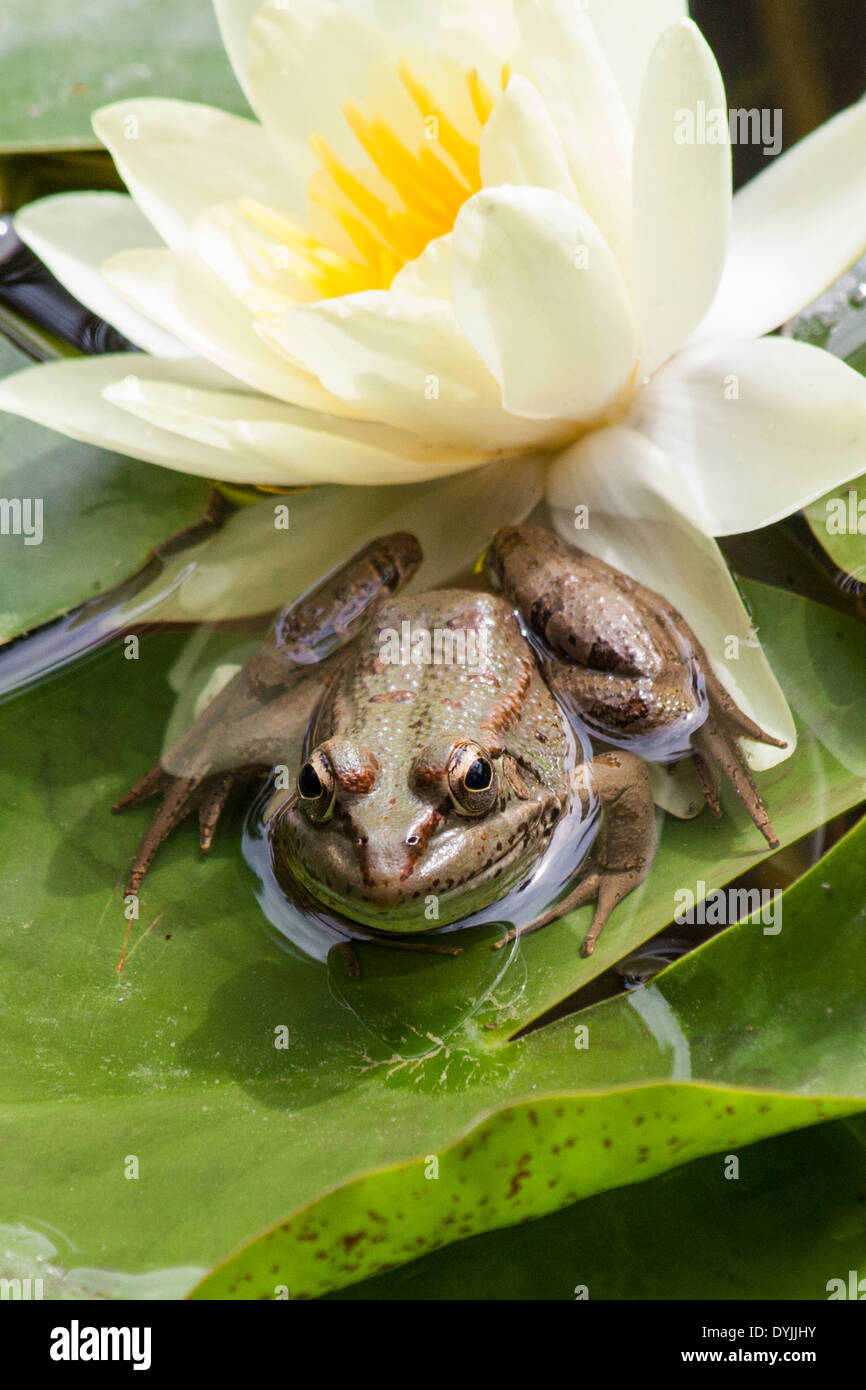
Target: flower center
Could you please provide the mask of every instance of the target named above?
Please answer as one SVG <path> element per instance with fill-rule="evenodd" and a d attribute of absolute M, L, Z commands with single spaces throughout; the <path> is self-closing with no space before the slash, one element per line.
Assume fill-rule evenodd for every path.
<path fill-rule="evenodd" d="M 327 213 L 334 223 L 335 235 L 327 241 L 300 228 L 278 212 L 252 199 L 242 199 L 241 210 L 256 226 L 275 239 L 279 265 L 319 297 L 330 298 L 371 289 L 387 289 L 402 266 L 416 259 L 430 241 L 451 231 L 462 204 L 481 187 L 479 148 L 481 133 L 495 102 L 476 68 L 461 73 L 474 115 L 474 127 L 457 121 L 405 60 L 396 69 L 401 84 L 423 120 L 417 140 L 379 116 L 369 117 L 350 101 L 343 106 L 344 119 L 371 162 L 366 169 L 352 171 L 320 136 L 313 136 L 311 146 L 320 166 L 308 185 L 308 199 Z M 503 91 L 510 75 L 506 64 L 501 75 Z"/>

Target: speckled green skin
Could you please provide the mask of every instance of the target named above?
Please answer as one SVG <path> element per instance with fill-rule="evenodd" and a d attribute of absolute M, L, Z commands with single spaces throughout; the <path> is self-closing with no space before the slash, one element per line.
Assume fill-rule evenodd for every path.
<path fill-rule="evenodd" d="M 335 676 L 311 724 L 309 746 L 313 749 L 338 738 L 367 751 L 378 765 L 371 787 L 362 776 L 355 791 L 347 778 L 341 781 L 338 812 L 325 823 L 313 823 L 297 805 L 289 806 L 268 826 L 277 875 L 297 877 L 320 903 L 380 930 L 423 931 L 463 918 L 502 895 L 540 857 L 566 802 L 572 742 L 508 602 L 491 594 L 448 589 L 388 603 Z M 477 741 L 494 761 L 498 794 L 495 809 L 480 819 L 465 818 L 450 804 L 444 779 L 447 759 L 456 739 Z M 474 633 L 485 658 L 473 664 L 395 664 L 383 661 L 383 632 L 401 633 L 403 621 L 430 632 L 447 628 Z M 424 917 L 426 896 L 437 895 L 438 919 Z"/>

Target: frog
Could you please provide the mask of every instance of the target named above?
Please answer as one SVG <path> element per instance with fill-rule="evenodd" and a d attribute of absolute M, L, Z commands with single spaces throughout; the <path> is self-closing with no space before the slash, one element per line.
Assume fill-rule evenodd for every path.
<path fill-rule="evenodd" d="M 181 737 L 112 809 L 126 812 L 156 793 L 162 797 L 133 861 L 125 892 L 137 895 L 159 847 L 186 815 L 198 811 L 200 847 L 207 853 L 233 791 L 280 768 L 285 778 L 263 815 L 274 876 L 290 898 L 324 910 L 376 940 L 395 942 L 454 928 L 526 881 L 548 852 L 556 828 L 569 809 L 598 823 L 562 897 L 504 936 L 499 946 L 588 904 L 594 910 L 580 950 L 589 957 L 613 911 L 649 876 L 659 843 L 649 763 L 691 759 L 711 815 L 721 816 L 720 781 L 725 777 L 771 850 L 780 845 L 742 747 L 743 739 L 785 748 L 736 704 L 683 615 L 660 594 L 546 528 L 525 523 L 503 528 L 492 536 L 476 586 L 420 590 L 414 582 L 424 559 L 418 539 L 403 531 L 376 539 L 278 614 L 262 644 Z M 432 921 L 421 907 L 432 899 L 437 907 Z"/>

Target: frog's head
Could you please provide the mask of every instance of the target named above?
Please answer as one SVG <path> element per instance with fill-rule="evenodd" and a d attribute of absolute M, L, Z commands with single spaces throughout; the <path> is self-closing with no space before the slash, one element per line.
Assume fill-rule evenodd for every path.
<path fill-rule="evenodd" d="M 458 920 L 494 901 L 525 875 L 544 850 L 562 809 L 561 793 L 523 757 L 520 765 L 505 747 L 454 733 L 403 762 L 344 738 L 330 738 L 312 750 L 298 772 L 296 794 L 277 812 L 268 830 L 277 878 L 291 891 L 291 880 L 298 881 L 319 903 L 354 921 L 385 931 L 405 933 L 429 930 Z"/>

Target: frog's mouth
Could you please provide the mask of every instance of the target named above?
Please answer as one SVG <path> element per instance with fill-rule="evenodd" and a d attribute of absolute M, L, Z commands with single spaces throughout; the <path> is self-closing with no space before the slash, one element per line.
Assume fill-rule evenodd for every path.
<path fill-rule="evenodd" d="M 494 849 L 480 862 L 474 861 L 470 872 L 462 878 L 447 877 L 447 858 L 442 866 L 442 841 L 418 862 L 409 878 L 373 887 L 333 869 L 326 871 L 320 854 L 314 870 L 304 854 L 303 838 L 289 833 L 271 842 L 271 855 L 278 878 L 288 892 L 291 880 L 301 889 L 299 906 L 314 904 L 351 922 L 386 933 L 415 934 L 432 932 L 467 919 L 510 891 L 535 866 L 559 817 L 552 805 L 540 803 L 537 816 L 516 838 L 490 837 Z"/>

